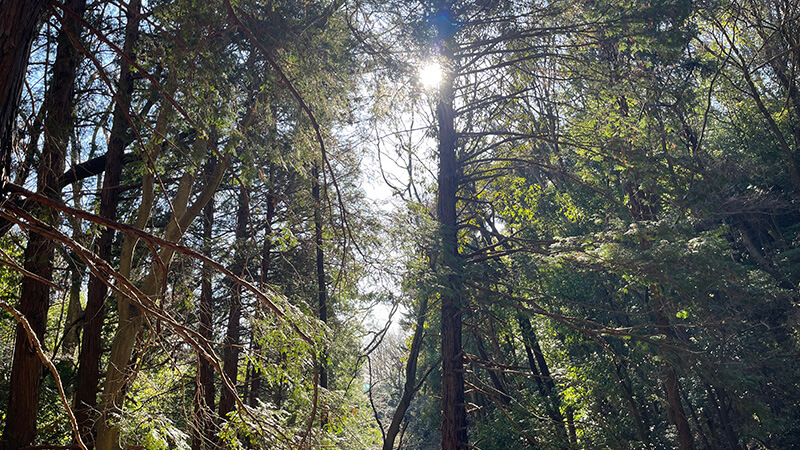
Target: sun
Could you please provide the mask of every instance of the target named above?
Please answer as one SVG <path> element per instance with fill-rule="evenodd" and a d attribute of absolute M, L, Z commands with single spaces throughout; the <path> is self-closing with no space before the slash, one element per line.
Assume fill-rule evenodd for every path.
<path fill-rule="evenodd" d="M 418 73 L 419 80 L 423 87 L 427 89 L 433 89 L 438 87 L 442 80 L 443 72 L 441 65 L 437 62 L 430 62 L 432 63 L 427 63 L 421 66 Z"/>

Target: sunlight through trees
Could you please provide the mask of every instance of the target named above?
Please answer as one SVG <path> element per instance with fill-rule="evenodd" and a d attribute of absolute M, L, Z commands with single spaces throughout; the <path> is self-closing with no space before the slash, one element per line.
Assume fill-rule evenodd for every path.
<path fill-rule="evenodd" d="M 656 448 L 705 449 L 786 449 L 800 447 L 800 343 L 798 339 L 800 260 L 800 4 L 788 0 L 704 2 L 681 0 L 626 1 L 250 0 L 88 2 L 84 0 L 0 0 L 0 427 L 0 449 L 433 449 L 462 450 Z"/>

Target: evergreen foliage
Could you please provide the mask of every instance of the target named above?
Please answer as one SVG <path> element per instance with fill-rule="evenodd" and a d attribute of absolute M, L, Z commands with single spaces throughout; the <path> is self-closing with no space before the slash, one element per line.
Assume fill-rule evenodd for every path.
<path fill-rule="evenodd" d="M 301 0 L 175 0 L 103 2 L 0 1 L 0 58 L 3 62 L 0 225 L 0 449 L 43 448 L 117 449 L 304 448 L 576 449 L 580 448 L 785 449 L 799 446 L 798 282 L 800 278 L 800 4 L 790 1 L 589 0 L 585 1 Z M 392 310 L 394 324 L 375 322 L 374 310 Z M 440 67 L 443 80 L 422 80 L 419 73 L 435 74 Z"/>

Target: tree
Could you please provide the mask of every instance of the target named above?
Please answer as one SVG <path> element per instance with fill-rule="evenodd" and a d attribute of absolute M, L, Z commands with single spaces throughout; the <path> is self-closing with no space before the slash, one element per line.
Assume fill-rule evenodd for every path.
<path fill-rule="evenodd" d="M 228 304 L 229 311 L 223 351 L 223 371 L 235 386 L 239 369 L 240 338 L 241 332 L 240 324 L 242 313 L 243 303 L 241 286 L 234 284 L 230 289 Z M 234 253 L 231 271 L 240 277 L 244 276 L 249 255 L 247 243 L 248 233 L 249 207 L 248 195 L 245 186 L 239 187 L 236 213 L 236 224 L 234 240 Z M 229 389 L 222 389 L 219 405 L 219 418 L 225 418 L 233 410 L 235 400 L 238 396 L 236 392 Z"/>
<path fill-rule="evenodd" d="M 36 433 L 36 419 L 40 394 L 43 365 L 34 346 L 44 343 L 47 315 L 49 306 L 55 247 L 50 239 L 32 232 L 26 247 L 24 258 L 25 272 L 34 275 L 23 278 L 20 296 L 19 311 L 28 321 L 39 342 L 34 344 L 22 324 L 17 324 L 8 409 L 16 412 L 6 422 L 3 434 L 3 446 L 10 449 L 31 445 Z M 73 41 L 79 39 L 81 27 L 75 23 L 59 32 L 56 60 L 54 64 L 52 81 L 44 100 L 44 125 L 46 132 L 37 173 L 37 192 L 56 200 L 60 199 L 59 177 L 64 170 L 68 141 L 74 124 L 73 111 L 76 73 L 79 60 Z M 4 178 L 8 176 L 11 132 L 23 74 L 13 74 L 14 70 L 24 70 L 40 4 L 25 5 L 21 2 L 17 6 L 23 9 L 3 14 L 3 21 L 14 18 L 23 22 L 2 26 L 23 25 L 3 53 L 3 57 L 13 57 L 15 61 L 7 61 L 4 86 L 12 88 L 6 95 L 2 115 L 2 154 L 0 161 Z M 45 224 L 58 225 L 57 215 L 45 208 L 37 208 L 36 214 Z M 67 4 L 79 17 L 85 8 L 85 1 L 77 0 Z M 8 2 L 4 2 L 3 9 L 11 7 Z"/>
<path fill-rule="evenodd" d="M 214 419 L 212 413 L 216 402 L 214 376 L 213 368 L 210 361 L 206 359 L 198 351 L 197 385 L 194 414 L 195 423 L 193 429 L 192 450 L 201 450 L 206 447 L 205 443 L 214 441 Z M 209 341 L 213 339 L 214 329 L 213 324 L 214 302 L 212 288 L 212 281 L 213 269 L 205 263 L 202 267 L 201 294 L 198 316 L 199 320 L 198 331 L 203 339 Z M 205 206 L 203 212 L 203 253 L 210 256 L 212 248 L 215 203 L 213 197 Z M 208 178 L 212 173 L 217 162 L 211 158 L 204 169 L 206 176 L 205 184 L 209 182 Z"/>
<path fill-rule="evenodd" d="M 113 118 L 103 172 L 103 181 L 99 209 L 100 216 L 110 220 L 116 220 L 120 194 L 119 187 L 122 177 L 124 148 L 130 143 L 131 127 L 130 111 L 134 86 L 134 73 L 129 61 L 135 60 L 134 50 L 137 44 L 141 19 L 141 1 L 135 0 L 127 4 L 124 41 L 120 63 Z M 92 429 L 96 419 L 93 414 L 97 407 L 97 398 L 101 378 L 100 369 L 102 338 L 102 330 L 106 317 L 105 306 L 108 291 L 106 285 L 99 277 L 90 275 L 84 319 L 81 347 L 79 356 L 78 379 L 83 380 L 77 385 L 75 402 L 84 441 L 92 443 L 94 439 Z M 95 246 L 95 253 L 105 261 L 110 261 L 112 243 L 115 233 L 113 229 L 103 229 Z M 165 104 L 163 108 L 162 126 L 160 131 L 163 136 L 166 119 L 170 107 Z"/>
<path fill-rule="evenodd" d="M 11 164 L 13 144 L 13 133 L 17 111 L 24 81 L 31 45 L 36 35 L 38 25 L 46 3 L 42 0 L 18 1 L 5 0 L 0 5 L 0 35 L 5 36 L 0 54 L 0 85 L 4 86 L 0 92 L 0 102 L 2 106 L 0 110 L 0 162 L 3 180 L 9 179 L 11 174 Z"/>

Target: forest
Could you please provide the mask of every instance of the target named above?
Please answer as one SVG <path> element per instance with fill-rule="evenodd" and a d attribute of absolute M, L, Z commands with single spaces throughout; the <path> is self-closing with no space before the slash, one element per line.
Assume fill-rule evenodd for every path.
<path fill-rule="evenodd" d="M 800 47 L 800 1 L 779 0 L 0 0 L 0 450 L 420 449 L 800 449 Z"/>

